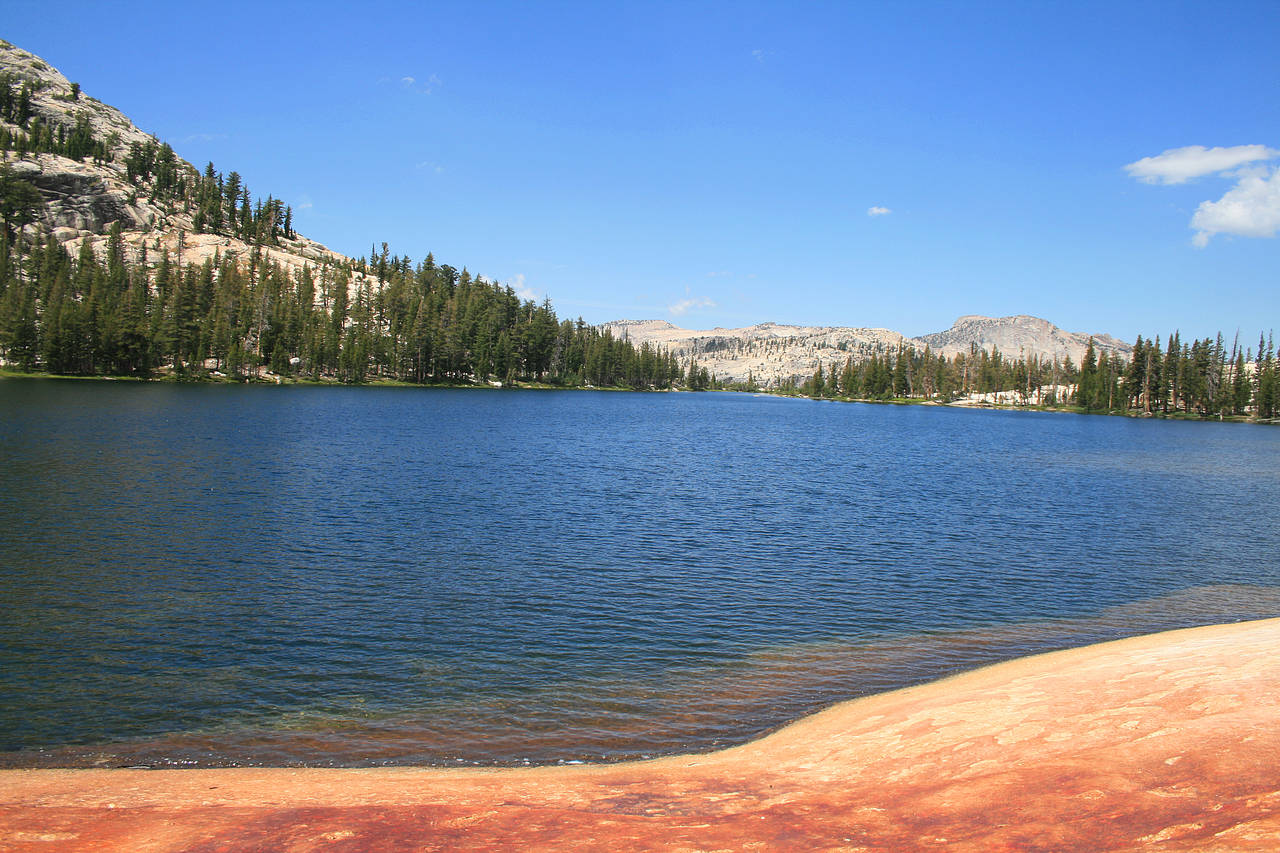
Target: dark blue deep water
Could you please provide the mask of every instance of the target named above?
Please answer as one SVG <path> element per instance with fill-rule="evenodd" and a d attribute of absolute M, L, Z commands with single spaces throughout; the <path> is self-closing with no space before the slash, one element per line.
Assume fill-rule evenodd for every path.
<path fill-rule="evenodd" d="M 1280 615 L 1280 429 L 1254 426 L 815 402 L 723 394 L 654 394 L 293 387 L 228 387 L 9 380 L 0 389 L 0 765 L 511 763 L 615 759 L 738 743 L 838 700 L 914 683 L 1008 657 L 1172 627 Z"/>

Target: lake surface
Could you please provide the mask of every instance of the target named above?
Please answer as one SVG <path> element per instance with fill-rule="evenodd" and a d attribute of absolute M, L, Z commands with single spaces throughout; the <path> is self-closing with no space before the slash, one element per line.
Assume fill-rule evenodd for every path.
<path fill-rule="evenodd" d="M 728 394 L 658 394 L 295 387 L 234 387 L 13 380 L 0 387 L 0 766 L 506 764 L 606 760 L 712 748 L 746 740 L 836 701 L 915 683 L 1009 657 L 1174 627 L 1280 615 L 1280 430 L 1259 426 L 815 402 Z"/>

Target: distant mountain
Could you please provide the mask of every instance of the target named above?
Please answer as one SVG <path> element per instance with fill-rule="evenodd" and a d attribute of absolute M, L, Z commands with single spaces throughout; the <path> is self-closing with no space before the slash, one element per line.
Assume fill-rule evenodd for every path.
<path fill-rule="evenodd" d="M 1068 332 L 1043 319 L 1026 315 L 992 318 L 975 314 L 958 318 L 949 330 L 922 336 L 916 340 L 920 343 L 929 345 L 934 352 L 949 356 L 969 351 L 972 346 L 989 351 L 996 347 L 1004 356 L 1034 355 L 1044 360 L 1069 358 L 1078 366 L 1083 356 L 1091 336 L 1098 350 L 1118 354 L 1127 360 L 1132 355 L 1132 346 L 1109 335 Z"/>
<path fill-rule="evenodd" d="M 682 360 L 692 358 L 722 380 L 747 380 L 749 376 L 761 384 L 812 374 L 818 364 L 844 363 L 851 355 L 857 363 L 875 353 L 894 351 L 908 340 L 899 333 L 882 329 L 826 327 L 803 327 L 764 323 L 740 329 L 685 330 L 661 320 L 635 321 L 623 320 L 605 324 L 615 337 L 624 337 L 637 346 L 649 342 L 665 348 Z"/>
<path fill-rule="evenodd" d="M 616 337 L 625 337 L 637 345 L 647 342 L 664 347 L 683 360 L 693 358 L 719 378 L 730 381 L 752 378 L 762 384 L 808 376 L 820 365 L 842 365 L 851 356 L 856 363 L 874 354 L 894 353 L 902 345 L 923 351 L 927 345 L 934 353 L 950 356 L 976 348 L 989 351 L 994 347 L 1007 357 L 1034 356 L 1044 360 L 1069 358 L 1078 365 L 1091 335 L 1064 331 L 1045 320 L 1024 315 L 996 318 L 971 315 L 959 318 L 949 330 L 912 339 L 892 330 L 842 327 L 806 327 L 764 323 L 737 329 L 687 330 L 662 320 L 619 320 L 604 325 Z M 1095 347 L 1101 352 L 1114 352 L 1127 359 L 1132 353 L 1131 345 L 1107 335 L 1094 335 Z"/>

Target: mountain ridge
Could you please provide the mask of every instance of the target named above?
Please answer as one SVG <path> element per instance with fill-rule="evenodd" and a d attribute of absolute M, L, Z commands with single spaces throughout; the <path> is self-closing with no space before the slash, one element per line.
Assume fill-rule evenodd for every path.
<path fill-rule="evenodd" d="M 1132 356 L 1132 345 L 1108 335 L 1068 332 L 1043 319 L 1025 314 L 996 318 L 972 314 L 959 317 L 949 329 L 915 338 L 883 328 L 827 326 L 802 326 L 765 322 L 735 329 L 689 330 L 660 319 L 613 321 L 600 326 L 639 345 L 647 343 L 666 347 L 680 359 L 694 359 L 724 381 L 746 381 L 748 377 L 763 385 L 800 379 L 812 374 L 820 364 L 825 369 L 842 365 L 852 356 L 854 363 L 908 346 L 922 352 L 927 346 L 934 354 L 950 357 L 977 349 L 989 352 L 994 348 L 1007 358 L 1034 357 L 1042 361 L 1069 359 L 1078 366 L 1091 338 L 1098 353 L 1114 354 L 1126 359 Z"/>

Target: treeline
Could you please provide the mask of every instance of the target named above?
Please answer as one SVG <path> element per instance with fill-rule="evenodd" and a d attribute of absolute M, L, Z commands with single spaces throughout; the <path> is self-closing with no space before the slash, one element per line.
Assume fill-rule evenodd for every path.
<path fill-rule="evenodd" d="M 1237 339 L 1228 350 L 1222 335 L 1184 343 L 1178 333 L 1172 334 L 1163 350 L 1158 337 L 1152 342 L 1137 338 L 1132 359 L 1125 363 L 1114 357 L 1097 357 L 1091 340 L 1081 365 L 1075 403 L 1088 410 L 1116 410 L 1154 414 L 1198 414 L 1205 417 L 1253 415 L 1263 420 L 1276 417 L 1277 375 L 1276 351 L 1271 336 L 1260 336 L 1256 350 L 1241 347 Z"/>
<path fill-rule="evenodd" d="M 802 383 L 790 383 L 796 392 L 809 396 L 842 397 L 879 400 L 898 399 L 918 399 L 948 401 L 973 394 L 1019 390 L 1031 399 L 1038 388 L 1058 386 L 1072 380 L 1074 373 L 1069 361 L 1043 360 L 1035 357 L 1009 361 L 997 350 L 986 351 L 975 346 L 950 358 L 934 353 L 928 346 L 921 352 L 912 347 L 900 347 L 892 353 L 874 354 L 857 363 L 850 356 L 842 366 L 833 365 L 824 373 L 820 368 Z"/>
<path fill-rule="evenodd" d="M 1079 367 L 1069 359 L 1007 358 L 997 350 L 985 351 L 975 347 L 950 357 L 904 346 L 891 353 L 875 354 L 855 364 L 852 358 L 824 369 L 821 364 L 812 376 L 782 384 L 778 391 L 814 397 L 874 400 L 913 399 L 947 402 L 974 395 L 1005 395 L 1017 404 L 1053 407 L 1074 406 L 1087 411 L 1173 415 L 1252 417 L 1267 420 L 1277 417 L 1277 355 L 1271 336 L 1261 336 L 1256 349 L 1242 348 L 1237 340 L 1228 350 L 1221 335 L 1185 343 L 1176 332 L 1162 349 L 1159 339 L 1137 339 L 1131 360 L 1114 353 L 1099 352 L 1090 339 Z M 757 390 L 753 377 L 728 387 Z"/>
<path fill-rule="evenodd" d="M 559 320 L 550 303 L 522 300 L 512 289 L 435 262 L 431 254 L 419 264 L 381 252 L 375 259 L 286 269 L 255 250 L 246 263 L 218 255 L 200 264 L 181 264 L 165 250 L 130 254 L 118 225 L 113 228 L 101 259 L 86 240 L 74 259 L 52 236 L 33 246 L 0 232 L 0 356 L 17 368 L 61 374 L 151 376 L 160 371 L 193 376 L 215 371 L 231 377 L 271 374 L 357 383 L 382 378 L 422 383 L 516 382 L 656 388 L 680 386 L 686 377 L 676 358 L 647 344 L 637 347 L 580 321 Z"/>

